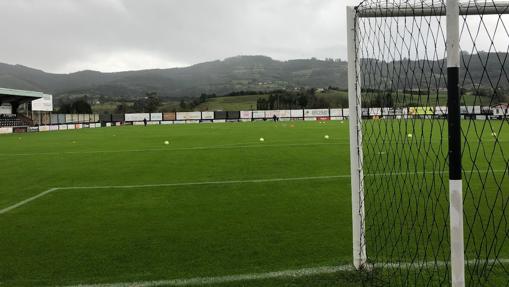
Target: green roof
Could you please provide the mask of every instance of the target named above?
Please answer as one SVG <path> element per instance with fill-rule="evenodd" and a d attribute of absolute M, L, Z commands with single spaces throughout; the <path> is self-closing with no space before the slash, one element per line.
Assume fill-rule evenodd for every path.
<path fill-rule="evenodd" d="M 0 88 L 0 100 L 3 96 L 14 97 L 19 97 L 37 99 L 41 98 L 45 95 L 43 94 L 45 93 L 32 91 L 18 90 L 4 88 Z"/>

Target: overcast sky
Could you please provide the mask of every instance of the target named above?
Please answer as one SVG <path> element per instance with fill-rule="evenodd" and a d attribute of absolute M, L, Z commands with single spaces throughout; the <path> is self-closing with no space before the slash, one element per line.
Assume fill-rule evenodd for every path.
<path fill-rule="evenodd" d="M 359 2 L 355 0 L 64 0 L 0 0 L 0 31 L 2 38 L 0 49 L 0 62 L 25 65 L 51 72 L 65 73 L 88 69 L 107 72 L 113 71 L 184 66 L 239 55 L 266 55 L 280 60 L 317 57 L 346 58 L 345 5 Z"/>

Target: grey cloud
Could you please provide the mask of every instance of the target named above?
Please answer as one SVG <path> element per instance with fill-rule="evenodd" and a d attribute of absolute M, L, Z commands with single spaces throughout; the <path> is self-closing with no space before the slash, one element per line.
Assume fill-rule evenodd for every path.
<path fill-rule="evenodd" d="M 54 72 L 70 72 L 81 69 L 91 69 L 111 71 L 121 69 L 162 68 L 186 65 L 243 54 L 263 54 L 279 59 L 305 58 L 346 57 L 345 40 L 345 6 L 357 1 L 319 0 L 103 0 L 0 0 L 0 32 L 5 40 L 1 46 L 0 61 L 26 65 Z"/>

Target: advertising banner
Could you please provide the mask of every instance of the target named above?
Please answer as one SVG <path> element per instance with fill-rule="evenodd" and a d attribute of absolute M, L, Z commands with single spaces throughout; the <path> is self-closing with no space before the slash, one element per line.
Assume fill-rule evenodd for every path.
<path fill-rule="evenodd" d="M 308 109 L 304 110 L 304 116 L 307 117 L 328 117 L 329 115 L 329 110 L 327 109 Z"/>
<path fill-rule="evenodd" d="M 125 114 L 125 121 L 133 122 L 136 121 L 144 121 L 145 118 L 148 122 L 150 119 L 150 114 L 148 113 L 134 113 L 132 114 Z"/>
<path fill-rule="evenodd" d="M 11 127 L 3 127 L 1 128 L 0 129 L 0 134 L 8 134 L 13 133 L 13 128 Z"/>
<path fill-rule="evenodd" d="M 50 127 L 48 126 L 40 126 L 39 129 L 40 132 L 46 132 L 50 130 Z"/>
<path fill-rule="evenodd" d="M 214 118 L 214 112 L 202 112 L 202 119 L 205 120 L 213 120 Z"/>
<path fill-rule="evenodd" d="M 201 112 L 177 112 L 176 119 L 180 121 L 185 120 L 200 120 L 201 118 Z"/>
<path fill-rule="evenodd" d="M 342 111 L 342 109 L 330 109 L 330 116 L 333 117 L 341 117 L 343 116 Z"/>
<path fill-rule="evenodd" d="M 150 116 L 150 120 L 153 121 L 162 121 L 163 119 L 163 114 L 161 113 L 151 113 Z"/>
<path fill-rule="evenodd" d="M 481 114 L 481 107 L 479 106 L 461 106 L 460 108 L 461 114 Z"/>
<path fill-rule="evenodd" d="M 265 111 L 253 111 L 252 114 L 252 118 L 257 119 L 261 119 L 265 118 Z"/>
<path fill-rule="evenodd" d="M 24 133 L 28 132 L 28 128 L 26 127 L 14 127 L 13 129 L 13 133 Z"/>
<path fill-rule="evenodd" d="M 372 116 L 381 116 L 382 114 L 382 109 L 380 108 L 369 108 L 369 115 Z"/>
<path fill-rule="evenodd" d="M 58 122 L 58 115 L 56 114 L 51 114 L 50 123 L 53 124 L 57 124 Z"/>
<path fill-rule="evenodd" d="M 163 116 L 163 121 L 175 121 L 176 119 L 176 113 L 174 112 L 170 112 L 168 113 L 164 113 Z"/>
<path fill-rule="evenodd" d="M 232 120 L 236 120 L 240 119 L 240 112 L 238 111 L 231 111 L 227 112 L 227 119 Z"/>
<path fill-rule="evenodd" d="M 280 116 L 280 111 L 278 110 L 267 110 L 266 112 L 265 110 L 265 115 L 264 117 L 268 119 L 272 119 L 274 115 L 279 118 Z"/>
<path fill-rule="evenodd" d="M 221 111 L 218 111 L 214 112 L 214 119 L 217 120 L 226 120 L 227 116 L 227 112 Z"/>
<path fill-rule="evenodd" d="M 253 112 L 251 111 L 241 111 L 240 114 L 241 119 L 248 119 L 250 120 L 252 118 L 253 114 Z"/>
<path fill-rule="evenodd" d="M 290 118 L 291 116 L 291 110 L 280 110 L 279 113 L 281 118 Z"/>
<path fill-rule="evenodd" d="M 44 94 L 42 98 L 37 100 L 32 101 L 32 111 L 41 111 L 52 112 L 53 110 L 53 96 L 51 95 Z"/>
<path fill-rule="evenodd" d="M 291 110 L 291 117 L 294 118 L 303 118 L 304 116 L 304 110 Z"/>
<path fill-rule="evenodd" d="M 447 106 L 436 106 L 434 110 L 436 115 L 447 115 L 448 111 L 448 110 Z"/>

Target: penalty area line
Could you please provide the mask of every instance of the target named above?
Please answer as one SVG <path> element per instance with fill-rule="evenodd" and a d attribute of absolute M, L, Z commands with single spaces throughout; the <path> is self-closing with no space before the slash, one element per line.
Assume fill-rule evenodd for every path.
<path fill-rule="evenodd" d="M 295 181 L 318 180 L 322 180 L 342 178 L 350 178 L 350 175 L 335 175 L 331 176 L 302 177 L 286 178 L 261 179 L 241 180 L 215 181 L 193 182 L 159 184 L 136 185 L 104 186 L 93 186 L 71 187 L 57 187 L 58 190 L 101 189 L 134 189 L 139 188 L 162 187 L 177 187 L 184 186 L 207 185 L 214 185 L 233 184 L 256 183 L 283 182 Z"/>
<path fill-rule="evenodd" d="M 330 176 L 300 177 L 288 178 L 259 179 L 241 180 L 216 181 L 194 182 L 173 183 L 161 184 L 130 185 L 116 186 L 98 186 L 56 187 L 50 189 L 5 208 L 0 210 L 0 215 L 4 214 L 31 202 L 53 192 L 61 190 L 75 190 L 108 189 L 131 189 L 157 187 L 176 187 L 189 186 L 212 185 L 241 184 L 250 183 L 290 182 L 293 181 L 320 180 L 346 178 L 350 178 L 350 175 L 332 175 Z M 366 174 L 365 177 L 390 176 L 398 176 L 412 173 L 412 171 L 406 172 L 378 173 Z M 444 171 L 437 172 L 433 171 L 428 172 L 413 172 L 414 176 L 415 175 L 430 174 L 445 175 Z M 509 170 L 492 170 L 489 172 L 498 173 L 505 173 Z M 475 172 L 487 172 L 488 170 L 473 171 Z M 468 174 L 474 172 L 470 171 L 464 171 Z"/>
<path fill-rule="evenodd" d="M 111 186 L 94 186 L 60 187 L 52 188 L 15 204 L 0 210 L 0 215 L 4 214 L 15 209 L 53 192 L 61 190 L 75 190 L 108 189 L 131 189 L 157 187 L 174 187 L 189 186 L 212 185 L 241 184 L 250 183 L 290 182 L 293 181 L 320 180 L 346 178 L 350 178 L 350 175 L 332 175 L 330 176 L 300 177 L 288 178 L 259 179 L 241 180 L 216 181 L 192 182 L 158 184 Z M 397 176 L 413 173 L 409 170 L 408 172 L 377 173 L 367 174 L 364 177 L 391 176 Z M 429 172 L 413 172 L 414 176 L 415 175 L 430 174 L 445 175 L 444 171 L 437 172 L 433 171 Z M 505 173 L 509 170 L 492 170 L 489 172 L 498 173 Z M 473 173 L 472 171 L 465 171 L 466 174 Z M 488 170 L 473 172 L 487 172 Z"/>
<path fill-rule="evenodd" d="M 162 187 L 177 187 L 188 186 L 211 185 L 241 184 L 248 183 L 258 183 L 281 182 L 316 180 L 322 180 L 342 178 L 349 178 L 351 175 L 337 175 L 333 176 L 327 176 L 305 177 L 284 178 L 262 179 L 240 180 L 218 181 L 194 182 L 173 183 L 163 184 L 132 185 L 118 186 L 100 186 L 66 187 L 56 187 L 50 189 L 5 208 L 0 210 L 0 215 L 4 214 L 29 203 L 33 201 L 56 191 L 65 190 L 110 189 L 134 189 L 139 188 Z"/>
<path fill-rule="evenodd" d="M 0 215 L 6 213 L 10 211 L 26 204 L 39 198 L 56 191 L 59 189 L 57 188 L 52 188 L 48 190 L 47 190 L 32 197 L 26 199 L 8 207 L 0 210 Z"/>

